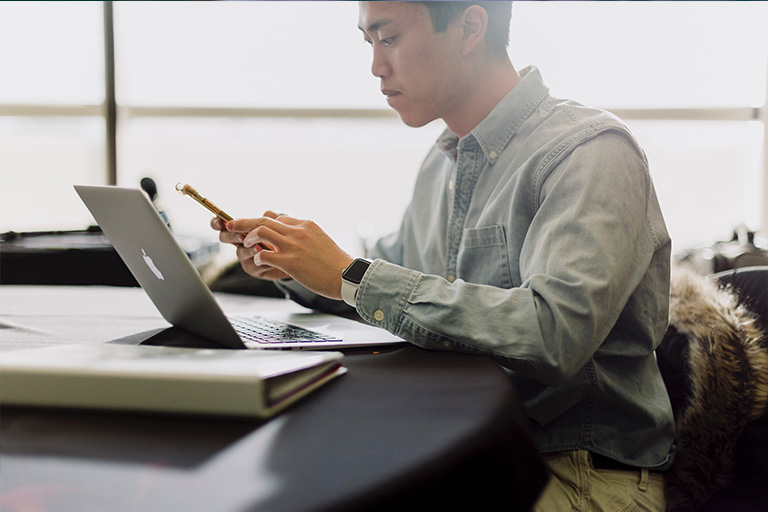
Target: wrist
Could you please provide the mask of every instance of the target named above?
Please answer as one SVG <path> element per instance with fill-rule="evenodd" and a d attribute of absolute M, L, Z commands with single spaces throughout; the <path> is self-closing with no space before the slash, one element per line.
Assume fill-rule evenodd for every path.
<path fill-rule="evenodd" d="M 357 292 L 362 281 L 372 262 L 368 259 L 362 258 L 355 258 L 345 269 L 341 275 L 341 296 L 343 301 L 352 307 L 356 307 L 357 296 Z"/>

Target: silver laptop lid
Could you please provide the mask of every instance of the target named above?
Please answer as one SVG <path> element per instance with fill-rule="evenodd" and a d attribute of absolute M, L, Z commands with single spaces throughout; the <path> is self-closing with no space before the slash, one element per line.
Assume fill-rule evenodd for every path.
<path fill-rule="evenodd" d="M 75 185 L 75 189 L 126 265 L 165 319 L 174 326 L 231 348 L 245 348 L 244 344 L 226 317 L 190 260 L 175 240 L 167 226 L 143 191 L 136 189 L 107 186 L 93 186 Z"/>

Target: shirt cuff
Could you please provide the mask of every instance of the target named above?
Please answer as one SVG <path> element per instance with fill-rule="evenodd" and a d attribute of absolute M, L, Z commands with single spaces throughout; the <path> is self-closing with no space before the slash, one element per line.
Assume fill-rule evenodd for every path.
<path fill-rule="evenodd" d="M 365 274 L 358 289 L 356 301 L 356 308 L 360 316 L 367 321 L 375 325 L 383 328 L 397 335 L 402 325 L 403 313 L 407 305 L 407 300 L 421 279 L 421 273 L 378 259 L 371 264 Z"/>

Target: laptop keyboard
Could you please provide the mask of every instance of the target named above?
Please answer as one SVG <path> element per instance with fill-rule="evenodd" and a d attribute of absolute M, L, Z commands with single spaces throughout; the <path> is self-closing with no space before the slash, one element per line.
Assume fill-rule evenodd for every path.
<path fill-rule="evenodd" d="M 229 315 L 229 319 L 236 331 L 244 341 L 249 341 L 261 344 L 274 344 L 307 342 L 318 343 L 342 341 L 337 337 L 325 334 L 292 325 L 255 316 L 235 316 Z"/>

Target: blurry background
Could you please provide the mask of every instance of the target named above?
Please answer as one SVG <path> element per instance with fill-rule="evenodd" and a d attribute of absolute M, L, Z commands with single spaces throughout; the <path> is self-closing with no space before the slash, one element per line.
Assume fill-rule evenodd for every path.
<path fill-rule="evenodd" d="M 206 212 L 172 190 L 176 182 L 187 182 L 235 216 L 258 216 L 267 208 L 315 220 L 352 254 L 360 251 L 360 235 L 375 236 L 395 230 L 408 201 L 419 163 L 443 128 L 441 121 L 416 130 L 403 125 L 387 105 L 370 70 L 370 51 L 357 27 L 357 2 L 13 2 L 0 2 L 0 232 L 86 228 L 93 220 L 72 189 L 72 183 L 138 185 L 141 178 L 149 175 L 158 183 L 159 199 L 177 232 L 215 239 Z M 614 111 L 628 123 L 648 154 L 653 178 L 677 251 L 727 238 L 739 222 L 753 229 L 766 228 L 765 102 L 768 61 L 768 2 L 515 2 L 513 9 L 509 54 L 518 69 L 536 64 L 553 94 Z M 110 33 L 114 36 L 115 161 L 110 165 L 107 78 Z"/>

